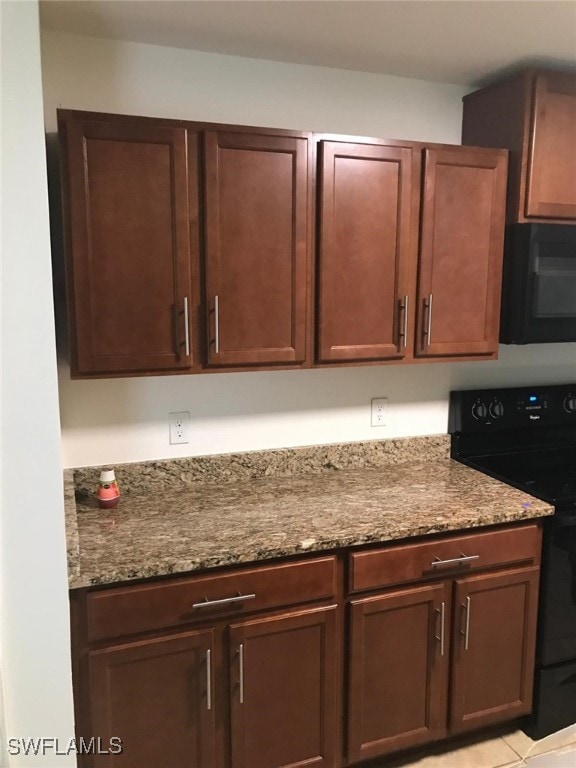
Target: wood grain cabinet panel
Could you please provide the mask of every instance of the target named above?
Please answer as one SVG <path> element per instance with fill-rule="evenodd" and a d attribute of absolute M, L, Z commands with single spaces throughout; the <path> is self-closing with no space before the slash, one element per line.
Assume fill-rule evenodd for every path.
<path fill-rule="evenodd" d="M 547 73 L 535 76 L 534 83 L 531 138 L 529 152 L 526 209 L 526 216 L 533 218 L 549 218 L 576 219 L 576 74 Z"/>
<path fill-rule="evenodd" d="M 86 598 L 87 634 L 90 642 L 97 642 L 149 631 L 168 630 L 175 627 L 188 625 L 192 622 L 211 621 L 220 616 L 239 616 L 264 610 L 269 610 L 308 602 L 333 599 L 337 593 L 336 559 L 333 555 L 301 561 L 262 565 L 200 576 L 178 577 L 157 582 L 153 581 L 138 585 L 129 585 L 89 593 Z"/>
<path fill-rule="evenodd" d="M 411 565 L 423 559 L 415 553 L 418 545 L 390 546 L 390 563 L 377 550 L 373 551 L 382 564 L 381 584 L 394 578 L 385 572 L 396 565 L 398 582 L 409 576 L 415 583 L 411 586 L 351 600 L 349 605 L 348 682 L 348 757 L 350 764 L 447 736 L 504 722 L 528 713 L 531 709 L 538 591 L 541 530 L 528 526 L 517 529 L 523 539 L 517 549 L 509 540 L 510 557 L 501 551 L 507 534 L 514 534 L 515 528 L 476 535 L 490 537 L 479 548 L 480 555 L 489 553 L 490 543 L 495 544 L 496 558 L 480 558 L 488 572 L 466 575 L 441 573 L 425 587 L 417 580 L 433 573 L 419 574 Z M 518 556 L 531 567 L 505 567 Z M 360 560 L 354 566 L 360 576 L 368 562 Z M 475 533 L 454 540 L 473 544 Z M 430 563 L 429 542 L 423 542 L 424 558 Z M 405 563 L 394 559 L 395 550 L 404 554 Z M 439 539 L 439 550 L 450 543 L 450 539 Z"/>
<path fill-rule="evenodd" d="M 348 761 L 354 762 L 441 738 L 446 732 L 447 681 L 448 667 L 448 631 L 450 615 L 450 586 L 442 583 L 352 601 L 350 608 L 348 749 Z"/>
<path fill-rule="evenodd" d="M 230 627 L 231 707 L 231 768 L 333 768 L 336 760 L 338 666 L 337 662 L 336 605 L 235 624 Z"/>
<path fill-rule="evenodd" d="M 72 376 L 83 377 L 294 367 L 496 357 L 500 284 L 505 163 L 504 152 L 404 142 L 346 137 L 60 110 L 59 118 L 62 158 Z M 540 87 L 546 109 L 538 113 L 536 136 L 549 136 L 550 110 L 561 114 L 554 122 L 570 123 L 564 92 Z M 531 190 L 549 189 L 552 170 L 534 151 Z M 313 268 L 314 214 L 317 227 L 318 259 Z M 541 143 L 561 143 L 547 137 Z"/>
<path fill-rule="evenodd" d="M 402 359 L 410 345 L 408 303 L 410 267 L 415 257 L 416 234 L 411 230 L 414 209 L 413 150 L 408 147 L 321 141 L 319 145 L 321 202 L 320 207 L 320 240 L 318 290 L 318 360 L 322 362 Z"/>
<path fill-rule="evenodd" d="M 85 768 L 210 768 L 335 768 L 340 765 L 341 655 L 341 608 L 327 601 L 326 594 L 335 599 L 335 557 L 326 557 L 181 579 L 182 595 L 177 578 L 140 585 L 75 592 L 72 602 L 75 701 L 78 734 L 88 740 L 99 735 L 105 745 L 113 735 L 123 740 L 122 754 L 83 755 L 79 763 Z M 211 610 L 182 612 L 182 606 L 206 593 L 218 601 L 222 589 L 233 598 Z M 245 617 L 237 610 L 246 604 L 235 596 L 249 588 L 264 596 L 245 602 L 252 606 L 252 614 Z M 165 626 L 175 620 L 183 625 L 178 632 Z M 277 610 L 281 604 L 294 603 L 292 609 Z M 120 621 L 119 631 L 112 629 L 114 616 Z M 162 596 L 168 607 L 160 611 Z M 124 633 L 122 638 L 111 639 L 115 634 Z M 150 605 L 153 619 L 146 615 Z"/>
<path fill-rule="evenodd" d="M 215 764 L 214 688 L 212 675 L 213 635 L 211 629 L 153 638 L 91 651 L 88 658 L 92 733 L 87 736 L 100 736 L 107 749 L 111 736 L 122 739 L 122 753 L 97 755 L 92 764 L 101 768 L 213 768 Z"/>
<path fill-rule="evenodd" d="M 71 326 L 72 370 L 75 375 L 189 369 L 192 365 L 192 298 L 189 226 L 189 199 L 187 150 L 193 153 L 194 146 L 187 148 L 186 128 L 132 121 L 112 121 L 71 118 L 62 111 L 59 115 L 64 181 L 67 234 L 67 285 Z"/>
<path fill-rule="evenodd" d="M 456 149 L 425 149 L 418 296 L 418 334 L 416 350 L 417 357 L 435 357 L 496 355 L 498 347 L 499 315 L 504 233 L 504 208 L 507 163 L 505 152 Z"/>
<path fill-rule="evenodd" d="M 510 168 L 507 201 L 507 221 L 511 223 L 546 222 L 567 224 L 576 222 L 576 73 L 529 69 L 464 97 L 462 140 L 464 144 L 486 147 L 502 147 L 510 150 Z"/>
<path fill-rule="evenodd" d="M 540 561 L 541 530 L 537 524 L 532 523 L 511 528 L 488 530 L 415 543 L 398 544 L 352 553 L 349 558 L 349 592 L 358 592 L 380 589 L 405 583 L 435 578 L 460 577 L 471 571 L 496 567 L 538 565 Z"/>
<path fill-rule="evenodd" d="M 456 581 L 454 604 L 455 621 L 453 639 L 451 732 L 456 733 L 493 724 L 529 713 L 531 709 L 533 681 L 539 572 L 539 568 L 527 568 L 505 573 L 470 576 Z"/>
<path fill-rule="evenodd" d="M 205 135 L 206 296 L 208 364 L 220 366 L 302 363 L 306 357 L 306 334 L 309 255 L 308 243 L 309 167 L 307 138 L 208 131 Z"/>
<path fill-rule="evenodd" d="M 72 591 L 73 677 L 78 737 L 99 737 L 105 746 L 113 736 L 123 740 L 123 752 L 80 756 L 82 768 L 339 768 L 519 717 L 531 711 L 541 530 L 533 524 L 452 537 L 440 536 L 422 542 L 341 554 L 351 563 L 350 589 L 381 591 L 345 597 L 345 563 L 330 556 L 230 571 L 106 588 L 92 588 Z M 254 587 L 264 598 L 216 605 L 216 614 L 181 610 L 202 593 L 218 601 L 223 587 L 228 595 Z M 455 572 L 452 557 L 469 557 L 477 553 L 483 572 Z M 438 560 L 430 549 L 448 560 L 438 570 L 419 567 Z M 249 616 L 237 611 L 245 602 L 254 606 Z M 391 588 L 393 578 L 412 582 Z M 114 637 L 114 617 L 123 636 Z M 342 610 L 347 599 L 346 627 Z"/>

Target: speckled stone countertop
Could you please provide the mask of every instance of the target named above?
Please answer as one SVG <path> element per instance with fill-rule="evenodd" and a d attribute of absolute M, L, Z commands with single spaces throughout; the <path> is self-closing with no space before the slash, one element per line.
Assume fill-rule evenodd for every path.
<path fill-rule="evenodd" d="M 99 511 L 94 500 L 86 496 L 77 502 L 78 568 L 68 570 L 71 588 L 129 580 L 313 552 L 530 519 L 553 514 L 552 506 L 447 458 L 423 459 L 420 451 L 420 460 L 332 471 L 243 479 L 228 483 L 195 483 L 176 488 L 127 493 L 115 511 Z"/>

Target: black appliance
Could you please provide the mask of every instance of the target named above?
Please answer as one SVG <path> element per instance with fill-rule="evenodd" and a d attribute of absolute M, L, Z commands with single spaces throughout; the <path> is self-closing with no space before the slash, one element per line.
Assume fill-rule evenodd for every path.
<path fill-rule="evenodd" d="M 576 341 L 576 226 L 545 224 L 516 224 L 508 226 L 506 231 L 502 292 L 500 343 L 517 344 Z"/>
<path fill-rule="evenodd" d="M 449 425 L 452 458 L 554 505 L 556 514 L 544 520 L 544 532 L 533 714 L 524 729 L 534 738 L 540 738 L 576 722 L 576 384 L 564 385 L 458 391 L 450 393 Z"/>

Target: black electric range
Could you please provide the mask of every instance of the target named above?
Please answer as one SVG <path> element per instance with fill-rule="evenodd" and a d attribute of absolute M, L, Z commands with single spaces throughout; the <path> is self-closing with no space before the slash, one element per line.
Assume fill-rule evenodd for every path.
<path fill-rule="evenodd" d="M 533 714 L 524 729 L 534 738 L 540 738 L 576 722 L 576 384 L 563 385 L 457 391 L 450 394 L 449 426 L 452 458 L 459 461 L 554 505 L 556 514 L 544 521 L 544 532 Z"/>

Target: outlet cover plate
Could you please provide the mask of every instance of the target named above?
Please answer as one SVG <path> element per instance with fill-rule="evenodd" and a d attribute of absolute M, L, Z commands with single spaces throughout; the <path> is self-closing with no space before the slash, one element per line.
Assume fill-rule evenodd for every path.
<path fill-rule="evenodd" d="M 190 419 L 190 413 L 188 412 L 169 413 L 169 440 L 170 444 L 184 444 L 189 443 Z"/>
<path fill-rule="evenodd" d="M 371 401 L 371 427 L 377 427 L 386 426 L 387 418 L 387 412 L 388 398 L 373 398 Z"/>

